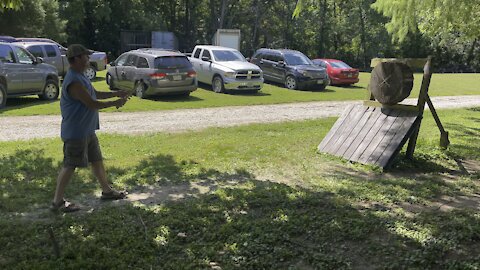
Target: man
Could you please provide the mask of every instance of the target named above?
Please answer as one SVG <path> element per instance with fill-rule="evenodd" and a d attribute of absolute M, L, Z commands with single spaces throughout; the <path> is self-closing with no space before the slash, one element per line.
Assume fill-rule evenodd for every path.
<path fill-rule="evenodd" d="M 51 209 L 55 211 L 70 212 L 80 210 L 79 206 L 67 201 L 63 198 L 66 186 L 74 173 L 76 167 L 87 167 L 91 162 L 93 173 L 100 183 L 102 190 L 102 199 L 122 199 L 126 197 L 126 192 L 120 192 L 112 189 L 108 183 L 99 144 L 95 132 L 99 127 L 99 117 L 98 110 L 109 107 L 116 107 L 117 109 L 123 106 L 130 96 L 126 91 L 108 92 L 100 92 L 96 91 L 90 81 L 83 73 L 89 65 L 89 57 L 92 52 L 79 44 L 74 44 L 68 47 L 67 56 L 70 67 L 63 80 L 61 98 L 60 102 L 62 118 L 61 129 L 61 137 L 64 143 L 63 150 L 64 154 L 63 167 L 58 175 L 56 189 Z M 102 99 L 114 98 L 112 97 L 118 97 L 120 98 L 112 101 L 98 101 Z"/>

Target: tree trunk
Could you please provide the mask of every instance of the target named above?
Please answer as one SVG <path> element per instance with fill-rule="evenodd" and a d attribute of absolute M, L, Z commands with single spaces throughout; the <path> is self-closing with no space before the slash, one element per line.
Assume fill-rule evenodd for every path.
<path fill-rule="evenodd" d="M 363 7 L 363 1 L 361 1 L 361 3 L 359 5 L 360 25 L 361 35 L 361 45 L 363 53 L 363 59 L 362 64 L 364 69 L 367 67 L 368 63 L 366 38 L 365 23 L 365 19 Z"/>

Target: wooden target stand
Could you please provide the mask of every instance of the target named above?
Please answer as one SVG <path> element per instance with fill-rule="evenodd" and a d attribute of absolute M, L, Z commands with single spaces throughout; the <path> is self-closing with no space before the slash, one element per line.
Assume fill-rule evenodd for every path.
<path fill-rule="evenodd" d="M 423 67 L 423 78 L 418 99 L 416 105 L 408 105 L 402 104 L 386 105 L 376 101 L 369 89 L 369 98 L 361 104 L 348 106 L 318 147 L 319 152 L 327 153 L 359 163 L 375 165 L 386 169 L 390 168 L 394 159 L 408 140 L 406 156 L 412 160 L 425 107 L 427 103 L 441 133 L 440 140 L 440 147 L 447 148 L 449 144 L 448 133 L 445 131 L 428 94 L 429 87 L 432 75 L 431 68 L 431 57 L 423 59 L 388 59 L 376 58 L 371 60 L 371 67 L 375 67 L 379 62 L 391 62 L 404 63 L 412 69 L 419 69 Z"/>

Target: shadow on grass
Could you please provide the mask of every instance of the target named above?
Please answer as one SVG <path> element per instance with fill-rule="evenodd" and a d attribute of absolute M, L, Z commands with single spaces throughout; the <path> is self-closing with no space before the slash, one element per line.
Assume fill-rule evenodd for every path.
<path fill-rule="evenodd" d="M 180 102 L 192 102 L 201 101 L 204 99 L 195 96 L 187 95 L 189 96 L 183 95 L 163 95 L 161 96 L 155 96 L 147 97 L 147 99 L 154 101 L 163 101 L 171 103 Z"/>
<path fill-rule="evenodd" d="M 359 198 L 365 192 L 357 185 L 335 193 L 258 180 L 254 174 L 242 168 L 227 172 L 202 167 L 195 160 L 176 161 L 172 155 L 158 155 L 144 160 L 132 168 L 108 168 L 109 172 L 114 174 L 131 187 L 144 184 L 165 184 L 184 183 L 192 196 L 187 199 L 154 205 L 137 204 L 107 205 L 91 211 L 70 215 L 53 217 L 46 221 L 30 220 L 26 222 L 4 219 L 0 219 L 0 266 L 5 269 L 23 268 L 28 269 L 99 269 L 151 268 L 174 269 L 205 269 L 217 266 L 223 269 L 302 269 L 437 268 L 447 266 L 462 268 L 478 265 L 475 242 L 480 236 L 479 217 L 470 212 L 430 214 L 424 213 L 412 218 L 391 211 L 387 208 L 363 209 L 353 205 L 350 197 Z M 18 202 L 13 193 L 27 192 L 33 202 L 43 200 L 42 194 L 54 187 L 45 180 L 53 176 L 57 166 L 40 151 L 20 151 L 1 160 L 2 191 L 7 190 L 11 201 Z M 214 183 L 231 182 L 226 186 L 219 186 L 210 192 L 202 193 L 193 185 L 200 178 Z M 413 180 L 402 185 L 407 194 L 399 194 L 400 198 L 410 195 L 430 197 L 428 193 L 417 192 L 420 186 Z M 393 181 L 378 183 L 370 182 L 375 188 L 364 186 L 374 193 L 393 192 L 389 189 L 382 191 L 381 186 L 389 186 L 396 191 Z M 58 258 L 54 254 L 53 243 L 58 244 Z M 51 227 L 55 240 L 48 232 Z M 3 198 L 2 205 L 9 199 Z"/>
<path fill-rule="evenodd" d="M 28 96 L 26 97 L 20 97 L 8 98 L 7 100 L 6 107 L 0 110 L 0 113 L 3 112 L 7 111 L 20 109 L 43 104 L 56 103 L 60 100 L 48 101 L 40 99 L 38 96 Z"/>

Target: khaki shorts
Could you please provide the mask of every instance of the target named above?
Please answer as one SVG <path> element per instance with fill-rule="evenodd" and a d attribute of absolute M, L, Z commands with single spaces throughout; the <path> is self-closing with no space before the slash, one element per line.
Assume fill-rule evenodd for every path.
<path fill-rule="evenodd" d="M 68 140 L 64 141 L 64 146 L 63 148 L 64 156 L 63 167 L 87 167 L 89 162 L 94 162 L 103 160 L 102 154 L 100 148 L 99 142 L 97 136 L 94 134 L 82 139 L 76 139 Z"/>

